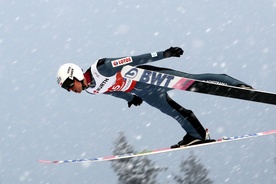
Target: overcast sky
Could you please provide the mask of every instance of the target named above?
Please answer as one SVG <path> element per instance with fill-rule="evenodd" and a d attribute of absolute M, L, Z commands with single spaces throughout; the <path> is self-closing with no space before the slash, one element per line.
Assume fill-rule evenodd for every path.
<path fill-rule="evenodd" d="M 56 84 L 56 73 L 59 66 L 67 62 L 74 62 L 85 70 L 99 58 L 127 56 L 165 50 L 171 46 L 179 46 L 185 50 L 183 57 L 166 59 L 152 64 L 192 73 L 226 73 L 252 85 L 257 89 L 276 92 L 275 78 L 276 74 L 276 0 L 253 1 L 247 0 L 184 0 L 137 1 L 131 0 L 113 1 L 103 0 L 99 1 L 37 0 L 0 0 L 0 78 L 2 82 L 0 93 L 1 103 L 0 148 L 0 184 L 26 183 L 45 184 L 74 183 L 116 183 L 117 179 L 110 167 L 110 162 L 97 163 L 89 165 L 45 165 L 38 163 L 35 159 L 47 159 L 51 160 L 101 157 L 112 154 L 113 142 L 119 131 L 124 131 L 129 142 L 138 150 L 167 147 L 178 142 L 186 134 L 176 121 L 145 104 L 128 109 L 125 101 L 103 95 L 92 96 L 84 92 L 80 95 L 66 92 Z M 276 183 L 275 164 L 274 160 L 276 151 L 275 135 L 260 138 L 193 149 L 196 155 L 210 171 L 210 177 L 216 184 L 225 183 Z M 170 95 L 179 103 L 185 107 L 193 110 L 204 126 L 209 128 L 213 138 L 239 135 L 275 129 L 275 106 L 173 90 Z M 159 165 L 170 168 L 159 176 L 160 182 L 169 183 L 171 173 L 178 171 L 178 164 L 189 155 L 189 150 L 165 154 L 154 155 L 149 157 Z"/>

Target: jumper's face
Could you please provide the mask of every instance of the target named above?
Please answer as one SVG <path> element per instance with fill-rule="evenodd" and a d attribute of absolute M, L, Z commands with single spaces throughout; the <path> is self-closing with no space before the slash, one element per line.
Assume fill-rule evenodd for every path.
<path fill-rule="evenodd" d="M 79 80 L 74 79 L 74 84 L 70 89 L 69 87 L 69 91 L 72 91 L 76 93 L 81 93 L 83 89 L 83 87 L 82 82 L 78 81 Z"/>

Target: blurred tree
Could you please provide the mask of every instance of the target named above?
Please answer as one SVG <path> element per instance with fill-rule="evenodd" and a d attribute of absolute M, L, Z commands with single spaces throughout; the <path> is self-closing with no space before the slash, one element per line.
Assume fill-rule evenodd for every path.
<path fill-rule="evenodd" d="M 173 178 L 177 183 L 182 184 L 211 184 L 214 182 L 208 178 L 208 174 L 209 172 L 199 161 L 196 157 L 192 151 L 188 159 L 181 162 L 180 165 L 180 174 L 178 175 L 174 175 Z"/>
<path fill-rule="evenodd" d="M 113 170 L 114 170 L 118 177 L 118 183 L 121 184 L 156 184 L 157 182 L 156 178 L 158 174 L 167 169 L 168 168 L 162 168 L 158 166 L 155 166 L 155 163 L 145 157 L 137 157 L 135 158 L 120 159 L 118 160 L 112 161 L 111 166 Z M 120 155 L 128 153 L 134 153 L 134 150 L 132 146 L 128 144 L 125 136 L 124 133 L 120 132 L 118 138 L 114 141 L 115 146 L 115 150 L 114 148 L 113 153 L 115 155 Z"/>

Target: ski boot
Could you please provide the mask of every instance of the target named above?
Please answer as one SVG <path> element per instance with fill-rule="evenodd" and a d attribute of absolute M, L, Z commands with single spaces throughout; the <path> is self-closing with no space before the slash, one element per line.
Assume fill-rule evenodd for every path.
<path fill-rule="evenodd" d="M 176 148 L 185 147 L 193 145 L 207 143 L 216 141 L 215 140 L 210 138 L 210 135 L 208 129 L 206 129 L 206 135 L 205 140 L 200 139 L 196 138 L 193 137 L 188 134 L 185 135 L 181 141 L 180 141 L 176 144 L 171 146 L 171 148 Z"/>
<path fill-rule="evenodd" d="M 245 85 L 241 84 L 243 85 L 239 85 L 235 86 L 243 89 L 251 90 L 255 90 L 252 86 L 246 85 Z"/>

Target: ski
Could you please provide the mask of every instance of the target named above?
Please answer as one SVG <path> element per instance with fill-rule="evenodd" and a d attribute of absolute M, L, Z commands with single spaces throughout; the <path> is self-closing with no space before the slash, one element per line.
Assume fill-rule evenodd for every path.
<path fill-rule="evenodd" d="M 215 140 L 217 141 L 200 144 L 177 148 L 164 148 L 152 150 L 145 150 L 140 152 L 134 153 L 128 153 L 121 155 L 116 155 L 103 157 L 99 157 L 86 159 L 85 158 L 69 160 L 58 160 L 54 161 L 46 160 L 38 160 L 39 162 L 47 164 L 55 164 L 76 163 L 90 163 L 104 161 L 108 161 L 122 159 L 137 157 L 150 155 L 175 151 L 183 150 L 210 145 L 229 142 L 242 140 L 250 138 L 257 138 L 257 137 L 269 135 L 276 134 L 276 130 L 271 130 L 269 131 L 261 132 L 237 136 L 229 137 L 225 137 Z"/>
<path fill-rule="evenodd" d="M 155 71 L 133 67 L 131 66 L 126 66 L 122 69 L 121 73 L 123 77 L 136 81 L 158 86 L 166 87 L 168 88 L 181 90 L 194 92 L 212 95 L 227 97 L 245 100 L 263 103 L 269 104 L 276 105 L 276 93 L 262 91 L 251 89 L 246 89 L 227 85 L 216 82 L 208 81 L 203 81 L 192 79 L 171 75 Z"/>

